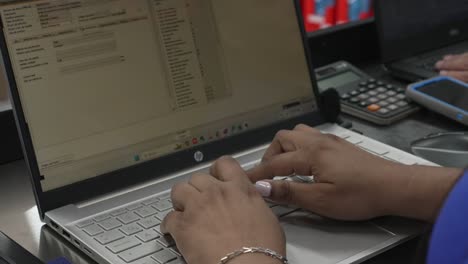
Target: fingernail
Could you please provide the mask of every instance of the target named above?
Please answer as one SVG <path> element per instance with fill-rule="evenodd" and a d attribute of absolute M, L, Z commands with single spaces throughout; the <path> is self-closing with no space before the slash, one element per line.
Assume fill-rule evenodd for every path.
<path fill-rule="evenodd" d="M 255 186 L 257 190 L 262 196 L 263 197 L 270 197 L 271 193 L 272 186 L 271 185 L 269 182 L 261 181 L 260 181 L 256 183 Z"/>

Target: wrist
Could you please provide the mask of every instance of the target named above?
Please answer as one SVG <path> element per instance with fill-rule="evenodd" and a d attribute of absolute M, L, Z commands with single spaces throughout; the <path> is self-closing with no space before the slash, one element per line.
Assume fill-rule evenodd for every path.
<path fill-rule="evenodd" d="M 227 264 L 283 264 L 280 260 L 273 258 L 269 256 L 258 253 L 253 253 L 249 254 L 244 254 L 237 257 L 228 262 Z"/>
<path fill-rule="evenodd" d="M 386 205 L 387 214 L 418 219 L 428 221 L 434 221 L 436 218 L 447 196 L 463 172 L 461 169 L 445 168 L 422 166 L 411 166 L 399 165 L 392 175 L 394 184 L 389 187 L 391 192 L 386 191 L 388 203 Z"/>

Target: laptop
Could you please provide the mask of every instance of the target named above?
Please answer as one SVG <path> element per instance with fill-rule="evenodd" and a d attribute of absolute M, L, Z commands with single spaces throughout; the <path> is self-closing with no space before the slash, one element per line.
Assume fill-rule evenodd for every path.
<path fill-rule="evenodd" d="M 319 105 L 317 87 L 306 45 L 307 41 L 298 1 L 272 0 L 124 0 L 102 1 L 78 0 L 68 1 L 39 0 L 35 1 L 11 1 L 0 5 L 2 24 L 1 44 L 11 89 L 12 101 L 40 215 L 46 224 L 80 250 L 100 264 L 185 263 L 172 239 L 160 233 L 160 221 L 171 211 L 170 188 L 178 182 L 185 181 L 195 172 L 207 172 L 211 163 L 222 155 L 232 155 L 246 170 L 257 164 L 277 131 L 303 123 L 339 136 L 376 155 L 405 164 L 431 164 L 426 161 L 327 122 Z M 292 263 L 358 263 L 418 235 L 422 224 L 408 220 L 390 218 L 354 223 L 332 221 L 297 208 L 269 205 L 280 219 L 287 236 L 288 257 Z"/>
<path fill-rule="evenodd" d="M 410 1 L 402 0 L 387 1 L 383 0 L 375 1 L 376 20 L 380 42 L 382 61 L 389 71 L 397 77 L 410 81 L 417 81 L 433 77 L 440 74 L 434 65 L 446 55 L 460 54 L 468 51 L 468 0 L 414 0 Z"/>

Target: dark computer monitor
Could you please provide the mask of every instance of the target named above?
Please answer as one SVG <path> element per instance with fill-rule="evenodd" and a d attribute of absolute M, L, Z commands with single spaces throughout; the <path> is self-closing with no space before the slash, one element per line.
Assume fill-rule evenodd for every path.
<path fill-rule="evenodd" d="M 374 0 L 301 0 L 301 5 L 304 17 L 305 27 L 308 32 L 310 47 L 315 68 L 340 60 L 346 60 L 352 63 L 359 64 L 366 61 L 377 60 L 379 54 L 377 33 L 374 21 Z"/>

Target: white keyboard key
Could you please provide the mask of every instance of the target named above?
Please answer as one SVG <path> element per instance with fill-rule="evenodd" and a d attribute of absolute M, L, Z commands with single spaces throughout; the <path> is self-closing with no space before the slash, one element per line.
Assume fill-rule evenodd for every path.
<path fill-rule="evenodd" d="M 124 224 L 128 224 L 136 221 L 140 219 L 135 213 L 131 212 L 127 212 L 127 213 L 121 215 L 117 217 L 118 220 Z"/>
<path fill-rule="evenodd" d="M 156 226 L 160 224 L 161 222 L 160 220 L 154 217 L 149 217 L 144 219 L 143 219 L 138 222 L 139 225 L 146 229 L 148 229 Z"/>
<path fill-rule="evenodd" d="M 136 214 L 143 218 L 156 214 L 157 212 L 158 211 L 151 207 L 143 207 L 134 211 Z"/>
<path fill-rule="evenodd" d="M 99 223 L 99 225 L 103 228 L 108 231 L 119 227 L 123 225 L 120 222 L 113 218 L 111 218 L 106 220 L 105 220 Z"/>
<path fill-rule="evenodd" d="M 133 237 L 128 237 L 114 242 L 108 245 L 107 248 L 115 254 L 117 254 L 121 252 L 140 245 L 142 243 Z"/>
<path fill-rule="evenodd" d="M 117 216 L 123 214 L 127 212 L 127 209 L 125 208 L 120 208 L 122 209 L 118 209 L 111 212 L 112 217 L 113 216 Z"/>
<path fill-rule="evenodd" d="M 119 254 L 118 256 L 126 262 L 129 263 L 137 260 L 155 253 L 163 249 L 158 243 L 150 243 L 142 245 L 141 245 L 131 249 L 125 251 Z"/>
<path fill-rule="evenodd" d="M 100 234 L 104 232 L 104 230 L 95 224 L 88 226 L 83 229 L 83 231 L 87 233 L 88 235 L 93 236 Z"/>
<path fill-rule="evenodd" d="M 173 205 L 172 204 L 169 200 L 163 200 L 156 203 L 151 206 L 160 211 L 165 211 L 171 209 L 172 209 Z"/>
<path fill-rule="evenodd" d="M 143 207 L 143 205 L 139 203 L 135 204 L 134 204 L 127 207 L 127 210 L 132 211 L 137 209 Z"/>
<path fill-rule="evenodd" d="M 163 221 L 167 214 L 171 212 L 171 210 L 167 210 L 167 211 L 157 213 L 156 216 L 160 221 Z"/>
<path fill-rule="evenodd" d="M 111 217 L 111 215 L 109 214 L 104 214 L 102 215 L 97 216 L 93 219 L 97 222 L 100 222 L 107 219 Z"/>
<path fill-rule="evenodd" d="M 125 227 L 120 228 L 121 231 L 128 236 L 135 234 L 144 230 L 138 225 L 139 224 L 133 223 L 132 224 L 124 226 Z"/>
<path fill-rule="evenodd" d="M 124 238 L 124 236 L 121 232 L 117 230 L 113 230 L 113 231 L 106 232 L 99 235 L 95 237 L 96 240 L 103 245 L 106 245 L 117 240 Z"/>
<path fill-rule="evenodd" d="M 168 263 L 173 260 L 177 259 L 177 255 L 175 255 L 172 251 L 168 250 L 162 250 L 152 255 L 152 258 L 158 261 L 159 263 L 164 264 Z"/>
<path fill-rule="evenodd" d="M 149 257 L 148 258 L 142 259 L 132 263 L 133 264 L 161 264 L 157 262 L 156 261 Z"/>
<path fill-rule="evenodd" d="M 365 140 L 357 145 L 362 148 L 364 148 L 363 149 L 376 154 L 379 155 L 384 155 L 388 153 L 389 153 L 389 149 L 379 144 L 377 144 L 367 140 Z"/>
<path fill-rule="evenodd" d="M 142 232 L 135 236 L 143 242 L 148 242 L 152 240 L 154 240 L 160 237 L 160 236 L 156 231 L 152 230 L 146 230 Z"/>
<path fill-rule="evenodd" d="M 348 142 L 355 145 L 362 142 L 364 140 L 359 136 L 353 136 L 355 135 L 351 136 L 345 139 L 348 141 Z"/>
<path fill-rule="evenodd" d="M 79 228 L 83 228 L 90 225 L 94 223 L 95 222 L 91 219 L 87 220 L 86 220 L 79 222 L 76 226 Z"/>
<path fill-rule="evenodd" d="M 412 159 L 403 155 L 394 152 L 390 152 L 386 154 L 385 157 L 396 162 L 401 163 L 407 165 L 413 165 L 417 163 Z"/>
<path fill-rule="evenodd" d="M 159 202 L 160 199 L 158 197 L 155 197 L 151 198 L 142 202 L 143 204 L 147 206 L 148 205 L 149 205 Z"/>

